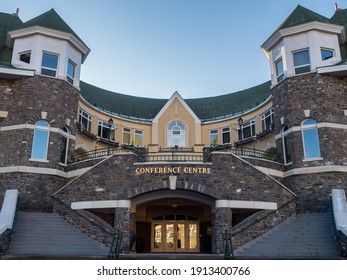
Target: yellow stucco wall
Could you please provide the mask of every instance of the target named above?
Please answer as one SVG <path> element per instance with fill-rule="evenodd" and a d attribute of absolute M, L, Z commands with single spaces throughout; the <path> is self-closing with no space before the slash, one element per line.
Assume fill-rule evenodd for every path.
<path fill-rule="evenodd" d="M 107 114 L 104 112 L 95 108 L 82 100 L 79 101 L 79 108 L 92 116 L 92 125 L 91 130 L 92 134 L 97 135 L 98 129 L 98 120 L 102 120 L 106 122 L 111 116 L 117 128 L 116 131 L 116 142 L 123 145 L 123 128 L 129 128 L 131 131 L 131 142 L 135 141 L 135 130 L 141 130 L 143 133 L 143 146 L 147 147 L 151 144 L 156 144 L 160 147 L 167 148 L 167 128 L 170 123 L 174 121 L 182 122 L 186 128 L 186 147 L 190 148 L 196 145 L 201 145 L 210 146 L 210 130 L 218 130 L 219 140 L 218 144 L 222 144 L 222 129 L 229 127 L 231 134 L 231 145 L 238 141 L 237 121 L 240 115 L 227 119 L 212 122 L 200 123 L 200 121 L 180 96 L 175 94 L 168 101 L 156 118 L 151 122 L 143 122 L 132 120 L 128 120 Z M 244 113 L 241 116 L 245 122 L 254 119 L 255 121 L 256 134 L 262 132 L 261 115 L 267 111 L 272 107 L 272 103 L 270 99 L 268 102 L 251 111 Z M 76 148 L 82 148 L 87 151 L 106 147 L 106 145 L 92 140 L 81 134 L 76 135 Z M 264 150 L 275 146 L 275 139 L 274 134 L 271 134 L 260 141 L 254 141 L 244 146 Z M 80 117 L 76 116 L 77 120 Z"/>

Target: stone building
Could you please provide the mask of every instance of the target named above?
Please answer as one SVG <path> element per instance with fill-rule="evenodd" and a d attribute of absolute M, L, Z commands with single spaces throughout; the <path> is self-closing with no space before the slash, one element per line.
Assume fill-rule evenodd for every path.
<path fill-rule="evenodd" d="M 185 99 L 176 91 L 169 99 L 142 98 L 108 91 L 79 80 L 81 67 L 91 50 L 53 9 L 23 24 L 17 14 L 0 14 L 0 205 L 7 189 L 18 189 L 21 211 L 55 212 L 73 225 L 106 245 L 110 243 L 110 237 L 105 232 L 120 230 L 123 234 L 122 252 L 128 253 L 130 240 L 136 234 L 136 252 L 160 252 L 181 253 L 198 252 L 218 254 L 223 252 L 222 234 L 238 231 L 245 223 L 254 225 L 242 230 L 242 234 L 234 235 L 234 246 L 239 246 L 261 235 L 296 213 L 329 212 L 329 196 L 332 188 L 347 189 L 346 175 L 347 169 L 347 102 L 345 98 L 347 85 L 346 44 L 347 10 L 339 10 L 329 19 L 299 5 L 261 46 L 270 64 L 271 80 L 242 91 L 205 98 Z"/>

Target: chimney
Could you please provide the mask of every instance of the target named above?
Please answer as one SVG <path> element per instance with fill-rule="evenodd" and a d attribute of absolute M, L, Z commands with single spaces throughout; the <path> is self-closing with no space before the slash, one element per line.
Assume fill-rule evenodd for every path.
<path fill-rule="evenodd" d="M 17 12 L 12 14 L 12 15 L 18 17 L 19 15 L 19 8 L 17 8 L 16 11 Z"/>
<path fill-rule="evenodd" d="M 337 3 L 334 4 L 335 9 L 335 13 L 342 10 L 340 9 L 342 8 L 339 8 Z"/>

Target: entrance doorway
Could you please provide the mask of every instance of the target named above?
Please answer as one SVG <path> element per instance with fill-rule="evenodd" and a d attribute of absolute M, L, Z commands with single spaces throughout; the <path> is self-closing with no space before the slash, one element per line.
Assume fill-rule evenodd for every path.
<path fill-rule="evenodd" d="M 164 252 L 180 253 L 200 252 L 199 222 L 197 218 L 192 217 L 188 217 L 183 215 L 168 215 L 155 218 L 152 220 L 151 233 L 151 252 Z M 170 219 L 166 221 L 165 217 Z"/>

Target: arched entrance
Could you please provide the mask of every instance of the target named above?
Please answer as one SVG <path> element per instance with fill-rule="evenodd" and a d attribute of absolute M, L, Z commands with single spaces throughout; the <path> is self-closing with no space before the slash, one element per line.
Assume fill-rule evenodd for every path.
<path fill-rule="evenodd" d="M 179 190 L 174 191 L 166 190 L 162 190 L 144 194 L 133 199 L 131 203 L 132 207 L 132 232 L 134 232 L 136 244 L 131 250 L 140 253 L 194 253 L 198 252 L 211 253 L 212 241 L 211 217 L 214 206 L 214 199 L 205 195 L 196 192 Z"/>

